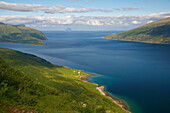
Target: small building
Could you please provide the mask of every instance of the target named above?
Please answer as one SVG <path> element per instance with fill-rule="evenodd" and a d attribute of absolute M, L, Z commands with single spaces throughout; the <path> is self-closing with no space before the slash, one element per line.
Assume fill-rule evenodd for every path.
<path fill-rule="evenodd" d="M 86 107 L 86 102 L 85 104 L 84 102 L 82 107 Z"/>

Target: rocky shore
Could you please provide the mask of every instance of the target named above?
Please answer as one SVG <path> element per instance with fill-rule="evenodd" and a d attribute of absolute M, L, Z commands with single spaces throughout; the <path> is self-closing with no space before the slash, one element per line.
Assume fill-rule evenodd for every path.
<path fill-rule="evenodd" d="M 80 76 L 80 80 L 83 82 L 87 82 L 91 83 L 95 85 L 97 90 L 103 95 L 104 95 L 113 100 L 113 102 L 122 108 L 122 109 L 128 113 L 132 113 L 131 112 L 127 110 L 127 106 L 123 103 L 124 102 L 116 98 L 111 96 L 105 91 L 105 87 L 101 85 L 93 83 L 88 81 L 87 77 L 94 76 L 98 76 L 96 75 L 87 73 L 89 74 L 85 76 Z"/>

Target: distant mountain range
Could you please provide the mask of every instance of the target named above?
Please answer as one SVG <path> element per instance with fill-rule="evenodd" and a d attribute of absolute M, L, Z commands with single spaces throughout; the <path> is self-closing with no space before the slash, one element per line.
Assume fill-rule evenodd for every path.
<path fill-rule="evenodd" d="M 39 45 L 43 45 L 45 44 L 41 41 L 43 40 L 47 40 L 46 36 L 40 31 L 32 28 L 27 27 L 24 25 L 8 25 L 1 22 L 0 23 L 0 42 L 8 42 L 19 43 L 28 44 Z"/>
<path fill-rule="evenodd" d="M 166 44 L 170 44 L 170 17 L 168 18 L 167 18 L 157 21 L 150 23 L 134 29 L 124 32 L 116 34 L 109 36 L 104 37 L 104 38 L 116 40 L 133 41 L 138 42 L 155 43 Z"/>

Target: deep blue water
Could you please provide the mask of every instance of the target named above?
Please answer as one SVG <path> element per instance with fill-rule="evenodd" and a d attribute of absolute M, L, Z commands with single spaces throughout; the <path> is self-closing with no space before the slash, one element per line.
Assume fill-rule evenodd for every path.
<path fill-rule="evenodd" d="M 170 101 L 170 45 L 151 44 L 130 42 L 110 40 L 101 38 L 101 37 L 109 35 L 114 32 L 44 32 L 49 40 L 45 41 L 48 44 L 44 46 L 27 45 L 21 44 L 4 43 L 0 43 L 0 47 L 4 47 L 22 51 L 25 52 L 34 54 L 51 62 L 56 64 L 63 65 L 77 69 L 81 69 L 87 72 L 95 73 L 101 75 L 96 77 L 89 77 L 90 81 L 106 86 L 106 90 L 118 98 L 122 99 L 126 103 L 127 103 L 130 110 L 135 113 L 170 113 L 170 107 L 169 109 Z"/>

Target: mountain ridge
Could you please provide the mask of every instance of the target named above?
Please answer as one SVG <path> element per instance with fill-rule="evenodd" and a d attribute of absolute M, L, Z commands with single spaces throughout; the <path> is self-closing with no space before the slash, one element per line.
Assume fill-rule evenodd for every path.
<path fill-rule="evenodd" d="M 44 40 L 48 40 L 46 36 L 40 31 L 32 28 L 21 25 L 8 25 L 1 22 L 0 23 L 0 42 L 7 42 L 18 43 L 27 44 L 40 45 L 44 45 L 45 43 L 41 41 Z"/>
<path fill-rule="evenodd" d="M 139 42 L 152 43 L 166 44 L 170 44 L 170 17 L 163 19 L 153 22 L 146 24 L 142 26 L 138 27 L 134 29 L 123 32 L 109 36 L 104 37 L 104 38 L 116 40 L 131 41 Z"/>

